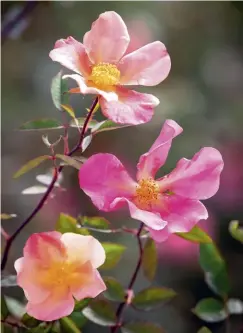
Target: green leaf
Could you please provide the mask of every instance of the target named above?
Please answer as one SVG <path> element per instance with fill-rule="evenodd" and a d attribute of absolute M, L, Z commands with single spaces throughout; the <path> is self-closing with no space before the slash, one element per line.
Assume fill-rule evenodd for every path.
<path fill-rule="evenodd" d="M 73 320 L 69 317 L 63 317 L 65 318 L 61 318 L 60 321 L 61 326 L 64 331 L 70 333 L 81 333 L 80 329 L 77 327 Z"/>
<path fill-rule="evenodd" d="M 75 113 L 72 107 L 69 105 L 62 104 L 61 106 L 72 118 L 77 119 L 75 117 Z"/>
<path fill-rule="evenodd" d="M 228 300 L 226 304 L 229 314 L 237 314 L 235 315 L 240 314 L 238 315 L 242 314 L 243 314 L 243 302 L 239 299 L 234 299 L 232 298 Z"/>
<path fill-rule="evenodd" d="M 81 311 L 75 311 L 69 316 L 68 316 L 76 325 L 78 328 L 82 328 L 87 322 L 87 318 L 85 317 Z"/>
<path fill-rule="evenodd" d="M 125 326 L 121 328 L 122 333 L 165 333 L 161 326 L 160 328 L 159 326 L 152 323 L 146 322 L 132 322 L 134 323 L 129 323 L 125 325 Z"/>
<path fill-rule="evenodd" d="M 212 333 L 211 330 L 210 331 L 207 327 L 203 326 L 204 327 L 201 327 L 197 333 Z"/>
<path fill-rule="evenodd" d="M 115 130 L 115 129 L 127 127 L 132 126 L 130 125 L 123 125 L 115 123 L 110 120 L 106 120 L 99 123 L 95 126 L 93 127 L 92 132 L 93 133 L 97 134 L 98 133 L 105 131 Z"/>
<path fill-rule="evenodd" d="M 7 296 L 5 296 L 5 300 L 10 313 L 15 317 L 20 319 L 24 314 L 25 312 L 25 304 L 24 304 L 17 300 L 11 297 Z"/>
<path fill-rule="evenodd" d="M 116 265 L 119 261 L 120 260 L 122 255 L 126 248 L 122 245 L 121 244 L 106 242 L 102 242 L 104 243 L 101 243 L 104 248 L 106 254 L 106 258 L 105 263 L 99 268 L 104 269 L 110 269 L 116 266 Z"/>
<path fill-rule="evenodd" d="M 29 328 L 33 328 L 38 326 L 38 325 L 42 322 L 30 316 L 26 313 L 25 313 L 22 318 L 21 321 L 23 324 Z"/>
<path fill-rule="evenodd" d="M 66 155 L 58 154 L 56 154 L 56 157 L 60 159 L 70 166 L 71 166 L 77 169 L 78 170 L 80 169 L 81 165 L 82 164 L 75 159 Z"/>
<path fill-rule="evenodd" d="M 106 285 L 107 289 L 103 294 L 106 298 L 112 301 L 123 302 L 125 299 L 125 292 L 121 284 L 115 279 L 111 277 L 104 277 L 103 279 Z"/>
<path fill-rule="evenodd" d="M 172 289 L 163 287 L 151 287 L 146 289 L 145 289 L 136 294 L 136 295 L 133 299 L 132 303 L 136 306 L 136 308 L 144 310 L 149 310 L 162 304 L 166 301 L 167 301 L 176 296 L 176 292 Z"/>
<path fill-rule="evenodd" d="M 4 213 L 0 214 L 0 216 L 1 220 L 5 220 L 10 219 L 17 217 L 17 215 L 15 214 L 9 214 Z"/>
<path fill-rule="evenodd" d="M 225 311 L 223 302 L 213 298 L 206 298 L 198 302 L 196 306 L 192 311 L 198 317 L 203 320 L 207 322 L 211 322 L 213 323 L 222 321 L 227 318 L 227 316 L 226 311 Z"/>
<path fill-rule="evenodd" d="M 75 306 L 74 311 L 80 311 L 84 309 L 86 307 L 87 307 L 90 302 L 91 299 L 89 298 L 87 298 L 80 301 L 76 301 L 75 303 Z"/>
<path fill-rule="evenodd" d="M 78 117 L 80 118 L 76 118 L 76 122 L 73 118 L 69 123 L 71 127 L 80 127 L 82 128 L 86 119 L 85 117 Z M 97 126 L 98 122 L 95 120 L 90 120 L 88 124 L 88 128 L 95 128 L 93 127 Z"/>
<path fill-rule="evenodd" d="M 243 228 L 240 228 L 239 225 L 239 221 L 233 220 L 235 221 L 231 221 L 229 225 L 229 231 L 232 237 L 237 240 L 243 244 Z"/>
<path fill-rule="evenodd" d="M 90 305 L 83 310 L 83 313 L 86 318 L 95 323 L 102 326 L 112 326 L 115 324 L 116 320 L 116 316 L 111 304 L 106 301 L 102 300 L 96 300 L 98 301 L 93 301 Z"/>
<path fill-rule="evenodd" d="M 32 328 L 30 328 L 29 332 L 34 333 L 51 333 L 52 331 L 52 323 L 43 322 L 39 324 L 39 326 Z"/>
<path fill-rule="evenodd" d="M 23 166 L 14 174 L 13 178 L 15 178 L 15 179 L 21 176 L 27 172 L 31 170 L 36 167 L 44 161 L 51 158 L 47 155 L 43 155 L 31 160 L 28 162 Z"/>
<path fill-rule="evenodd" d="M 89 235 L 89 234 L 88 230 L 79 226 L 76 219 L 68 215 L 61 213 L 57 222 L 56 227 L 55 229 L 63 234 L 69 232 L 71 232 L 83 235 Z"/>
<path fill-rule="evenodd" d="M 151 281 L 153 280 L 156 273 L 157 265 L 157 252 L 156 247 L 154 241 L 150 238 L 149 237 L 146 241 L 144 248 L 144 250 L 142 260 L 142 266 L 144 274 L 147 278 L 147 279 Z"/>
<path fill-rule="evenodd" d="M 9 314 L 9 312 L 5 299 L 3 295 L 1 295 L 1 318 L 2 320 L 6 319 Z"/>
<path fill-rule="evenodd" d="M 176 233 L 176 235 L 182 238 L 192 242 L 201 243 L 212 243 L 212 239 L 210 237 L 206 232 L 197 226 L 195 226 L 188 232 L 180 232 Z"/>
<path fill-rule="evenodd" d="M 58 110 L 62 111 L 62 106 L 60 105 L 64 104 L 64 105 L 68 104 L 68 91 L 67 80 L 63 79 L 62 76 L 62 71 L 61 71 L 52 79 L 51 88 L 51 94 L 53 102 L 55 106 Z"/>
<path fill-rule="evenodd" d="M 90 227 L 96 229 L 109 229 L 110 224 L 105 218 L 101 217 L 92 217 L 84 216 L 82 217 L 81 218 L 81 223 L 82 225 Z"/>
<path fill-rule="evenodd" d="M 82 147 L 82 152 L 84 152 L 88 147 L 92 141 L 93 137 L 93 135 L 89 135 L 85 137 L 82 143 L 81 149 Z"/>
<path fill-rule="evenodd" d="M 17 286 L 17 284 L 16 275 L 10 275 L 6 276 L 2 276 L 1 279 L 1 287 L 10 287 Z"/>
<path fill-rule="evenodd" d="M 227 314 L 225 310 L 223 302 L 217 299 L 213 298 L 205 298 L 198 302 L 196 306 L 192 311 L 195 314 L 201 319 L 202 319 L 208 322 L 215 322 L 224 320 L 227 316 Z"/>
<path fill-rule="evenodd" d="M 200 244 L 200 254 L 199 261 L 201 266 L 204 271 L 205 275 L 205 281 L 213 291 L 223 297 L 225 297 L 228 293 L 230 288 L 229 283 L 225 262 L 221 256 L 216 246 L 212 243 L 213 244 Z"/>
<path fill-rule="evenodd" d="M 44 130 L 59 129 L 63 127 L 60 123 L 60 122 L 54 119 L 43 118 L 41 119 L 40 119 L 29 121 L 21 125 L 20 130 Z"/>
<path fill-rule="evenodd" d="M 12 327 L 6 324 L 1 323 L 1 328 L 0 332 L 3 333 L 15 333 Z"/>

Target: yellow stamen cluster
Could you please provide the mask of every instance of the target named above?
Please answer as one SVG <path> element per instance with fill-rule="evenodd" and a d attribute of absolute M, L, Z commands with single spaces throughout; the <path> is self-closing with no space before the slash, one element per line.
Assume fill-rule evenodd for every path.
<path fill-rule="evenodd" d="M 158 199 L 158 196 L 160 192 L 159 186 L 155 180 L 151 178 L 146 178 L 148 179 L 141 179 L 138 184 L 136 191 L 135 201 L 138 206 L 143 209 L 149 209 L 154 202 L 155 204 Z"/>
<path fill-rule="evenodd" d="M 106 63 L 98 63 L 100 64 L 96 65 L 92 68 L 92 72 L 89 78 L 89 80 L 93 82 L 97 88 L 99 88 L 103 90 L 116 85 L 119 83 L 120 77 L 120 72 L 116 66 L 112 64 Z"/>

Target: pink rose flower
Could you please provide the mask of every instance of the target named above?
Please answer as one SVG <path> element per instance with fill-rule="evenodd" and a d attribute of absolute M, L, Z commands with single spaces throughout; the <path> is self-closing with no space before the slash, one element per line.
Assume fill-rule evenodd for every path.
<path fill-rule="evenodd" d="M 126 88 L 125 86 L 134 85 L 153 86 L 158 84 L 164 80 L 169 73 L 171 66 L 171 62 L 165 46 L 159 41 L 148 44 L 129 54 L 124 55 L 129 45 L 130 39 L 126 25 L 120 16 L 116 12 L 104 12 L 92 25 L 91 30 L 84 35 L 83 44 L 77 41 L 72 37 L 58 40 L 50 54 L 51 59 L 60 63 L 78 74 L 64 76 L 74 79 L 77 83 L 79 87 L 69 90 L 72 92 L 87 94 L 94 94 L 99 96 L 99 101 L 103 114 L 116 123 L 129 124 L 135 125 L 148 122 L 153 117 L 153 108 L 159 104 L 159 100 L 153 95 L 140 93 Z"/>
<path fill-rule="evenodd" d="M 105 252 L 99 241 L 91 236 L 84 236 L 72 233 L 68 233 L 62 234 L 54 231 L 35 234 L 31 235 L 24 248 L 24 256 L 15 261 L 15 268 L 17 272 L 17 281 L 19 286 L 23 288 L 26 297 L 28 301 L 26 312 L 30 315 L 39 320 L 48 321 L 52 321 L 71 314 L 74 309 L 74 298 L 80 300 L 89 297 L 95 297 L 105 290 L 106 286 L 96 268 L 103 264 L 105 259 Z"/>
<path fill-rule="evenodd" d="M 178 162 L 176 168 L 169 174 L 159 179 L 155 180 L 156 173 L 160 167 L 164 165 L 172 143 L 172 139 L 182 132 L 182 128 L 173 120 L 167 120 L 164 125 L 158 137 L 148 152 L 141 156 L 137 168 L 137 182 L 131 178 L 120 161 L 114 155 L 108 154 L 97 154 L 92 156 L 84 163 L 79 172 L 79 180 L 80 186 L 89 197 L 97 208 L 104 211 L 110 211 L 118 209 L 125 203 L 127 204 L 132 218 L 142 221 L 148 226 L 152 237 L 159 242 L 163 241 L 172 233 L 189 231 L 199 220 L 208 218 L 207 208 L 198 200 L 208 199 L 213 196 L 219 188 L 220 174 L 223 168 L 223 162 L 221 154 L 216 149 L 209 147 L 203 148 L 190 160 L 183 158 Z"/>

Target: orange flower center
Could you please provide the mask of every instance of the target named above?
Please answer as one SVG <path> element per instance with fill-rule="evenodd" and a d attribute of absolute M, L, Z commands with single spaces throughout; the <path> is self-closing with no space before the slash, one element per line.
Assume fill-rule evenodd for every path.
<path fill-rule="evenodd" d="M 103 90 L 116 85 L 119 83 L 120 77 L 120 72 L 116 66 L 112 64 L 106 63 L 98 63 L 100 64 L 96 65 L 92 68 L 92 72 L 89 78 L 89 80 L 93 82 L 97 87 L 98 88 Z"/>
<path fill-rule="evenodd" d="M 153 179 L 152 178 L 149 178 L 145 179 L 141 179 L 138 183 L 138 184 L 136 188 L 135 202 L 139 208 L 143 209 L 147 209 L 151 208 L 151 205 L 157 201 L 159 196 L 160 190 L 158 183 Z"/>

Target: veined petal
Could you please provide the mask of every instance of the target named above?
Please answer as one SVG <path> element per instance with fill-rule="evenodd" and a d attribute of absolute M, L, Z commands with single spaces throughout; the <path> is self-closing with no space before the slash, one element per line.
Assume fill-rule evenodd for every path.
<path fill-rule="evenodd" d="M 67 39 L 61 39 L 56 42 L 54 48 L 49 55 L 52 60 L 58 62 L 65 67 L 86 77 L 90 74 L 91 70 L 89 58 L 85 50 L 84 45 L 76 40 L 72 37 L 68 37 Z"/>
<path fill-rule="evenodd" d="M 112 211 L 111 204 L 117 197 L 131 197 L 135 191 L 136 187 L 136 184 L 129 175 L 120 161 L 114 155 L 110 154 L 96 154 L 89 158 L 81 167 L 79 173 L 79 183 L 82 190 L 89 196 L 96 207 L 101 210 L 108 211 Z"/>
<path fill-rule="evenodd" d="M 159 41 L 157 41 L 152 43 L 148 44 L 133 52 L 123 57 L 119 63 L 118 68 L 121 73 L 121 84 L 130 85 L 134 85 L 153 86 L 158 84 L 164 80 L 168 76 L 171 66 L 171 61 L 167 51 L 165 45 Z"/>
<path fill-rule="evenodd" d="M 92 267 L 96 268 L 100 266 L 104 263 L 105 259 L 105 253 L 104 249 L 99 241 L 92 236 L 85 236 L 77 234 L 71 233 L 64 233 L 61 238 L 62 243 L 65 245 L 67 253 L 68 260 L 71 262 L 79 262 L 82 264 L 88 261 L 91 263 Z"/>
<path fill-rule="evenodd" d="M 96 64 L 102 62 L 110 63 L 114 63 L 118 62 L 125 52 L 127 48 L 130 41 L 129 35 L 125 24 L 121 17 L 117 13 L 113 11 L 102 13 L 99 17 L 92 25 L 91 30 L 85 34 L 83 42 L 87 52 L 91 61 Z"/>
<path fill-rule="evenodd" d="M 219 151 L 215 149 L 210 147 L 205 147 L 207 148 L 202 148 L 199 152 L 195 154 L 191 161 L 184 158 L 180 160 L 177 164 L 176 168 L 167 176 L 162 178 L 158 181 L 162 187 L 168 189 L 173 192 L 177 194 L 186 198 L 197 199 L 201 200 L 210 198 L 218 191 L 220 180 L 220 175 L 222 171 L 224 163 L 221 155 Z"/>
<path fill-rule="evenodd" d="M 100 99 L 100 103 L 103 114 L 114 122 L 116 123 L 136 125 L 148 122 L 150 121 L 152 117 L 154 112 L 154 108 L 159 104 L 159 100 L 154 96 L 149 94 L 145 94 L 141 93 L 121 87 L 117 87 L 116 92 L 118 95 L 118 101 L 108 101 L 101 97 Z"/>
<path fill-rule="evenodd" d="M 88 94 L 93 94 L 102 96 L 107 102 L 117 101 L 118 100 L 118 96 L 115 91 L 114 93 L 113 91 L 109 92 L 104 91 L 92 86 L 88 86 L 85 81 L 84 78 L 77 74 L 72 74 L 74 75 L 64 75 L 63 78 L 70 78 L 76 81 L 79 87 L 79 91 L 75 88 L 70 90 L 70 92 L 80 93 L 85 95 Z"/>
<path fill-rule="evenodd" d="M 173 195 L 164 195 L 161 201 L 160 199 L 160 204 L 154 207 L 155 211 L 159 212 L 163 220 L 167 221 L 168 233 L 182 232 L 186 232 L 190 231 L 193 226 L 202 219 L 208 219 L 208 213 L 205 207 L 200 201 L 188 199 L 175 194 Z"/>
<path fill-rule="evenodd" d="M 129 210 L 132 218 L 144 222 L 147 226 L 156 230 L 160 230 L 164 228 L 167 224 L 167 222 L 162 219 L 159 213 L 155 212 L 147 211 L 140 209 L 130 200 L 126 198 L 116 198 L 111 205 L 112 207 L 120 204 L 121 203 L 126 202 L 128 205 Z"/>
<path fill-rule="evenodd" d="M 74 300 L 70 291 L 67 288 L 66 291 L 57 292 L 53 292 L 44 302 L 36 304 L 30 302 L 27 304 L 26 311 L 29 315 L 39 320 L 44 321 L 52 321 L 67 316 L 71 314 L 74 308 Z"/>
<path fill-rule="evenodd" d="M 61 242 L 60 239 L 62 235 L 61 233 L 55 231 L 51 232 L 36 233 L 31 235 L 27 241 L 24 250 L 24 255 L 25 259 L 36 260 L 39 265 L 47 265 L 51 264 L 53 260 L 56 261 L 60 261 L 64 259 L 66 254 L 66 250 L 64 246 Z"/>
<path fill-rule="evenodd" d="M 72 289 L 72 293 L 76 300 L 81 300 L 88 297 L 94 298 L 100 294 L 102 292 L 107 289 L 105 284 L 102 279 L 99 273 L 96 269 L 93 269 L 93 271 L 89 273 L 93 274 L 90 277 L 89 281 L 84 285 L 77 289 Z"/>
<path fill-rule="evenodd" d="M 159 168 L 163 166 L 167 158 L 172 142 L 173 138 L 180 134 L 183 130 L 175 121 L 171 120 L 166 120 L 163 126 L 159 136 L 154 143 L 148 152 L 144 154 L 140 157 L 139 162 L 137 166 L 138 171 L 137 176 L 138 179 L 152 177 L 154 177 Z"/>

